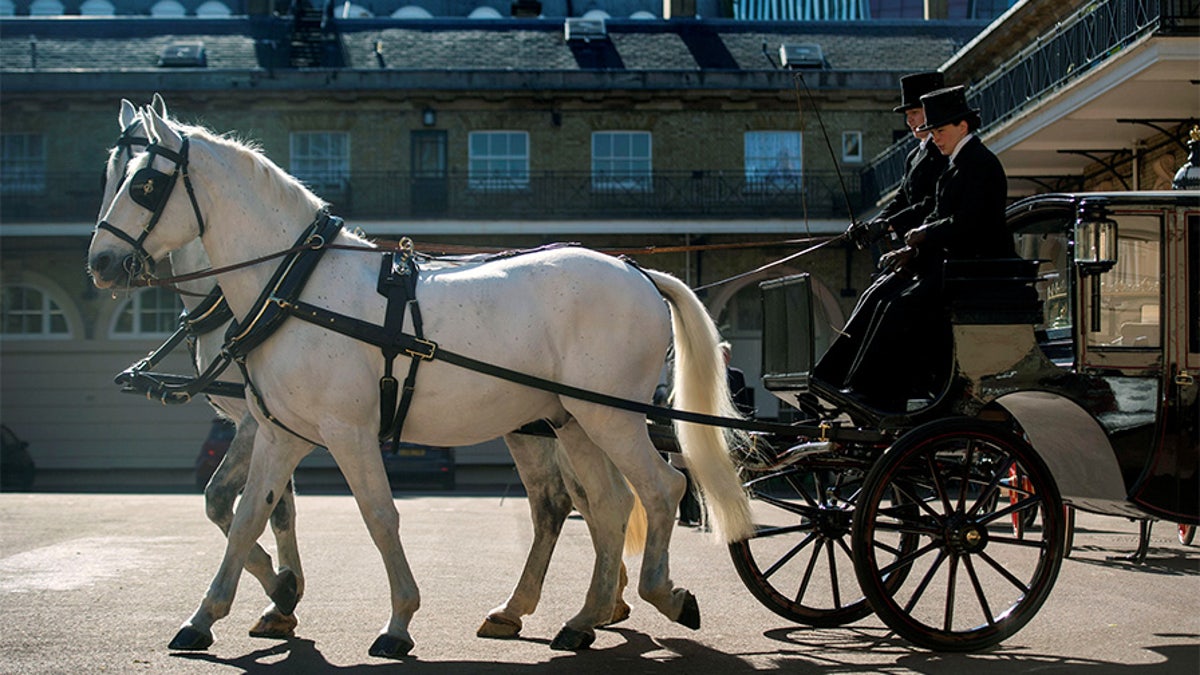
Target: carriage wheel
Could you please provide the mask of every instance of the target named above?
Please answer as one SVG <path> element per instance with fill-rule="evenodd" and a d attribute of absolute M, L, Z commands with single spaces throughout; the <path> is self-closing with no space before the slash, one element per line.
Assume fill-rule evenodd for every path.
<path fill-rule="evenodd" d="M 735 567 L 746 586 L 763 605 L 787 619 L 815 627 L 840 626 L 870 615 L 871 610 L 856 582 L 849 539 L 855 503 L 861 491 L 863 475 L 868 465 L 867 460 L 853 461 L 842 458 L 814 458 L 805 460 L 784 470 L 763 475 L 747 482 L 757 529 L 753 538 L 729 545 Z M 900 546 L 910 552 L 916 543 L 916 537 L 907 537 Z M 889 583 L 899 583 L 907 569 L 902 567 L 890 578 Z"/>
<path fill-rule="evenodd" d="M 1178 524 L 1178 537 L 1181 544 L 1186 545 L 1191 545 L 1194 539 L 1196 527 L 1192 525 L 1182 524 Z"/>
<path fill-rule="evenodd" d="M 991 646 L 1016 632 L 1029 621 L 1047 598 L 1060 567 L 1064 541 L 1063 506 L 1055 482 L 1042 461 L 1025 441 L 1005 428 L 968 418 L 952 418 L 928 423 L 905 434 L 878 460 L 866 476 L 854 518 L 854 564 L 861 589 L 880 618 L 899 635 L 920 646 L 943 651 L 967 651 Z M 1021 539 L 1011 534 L 1009 515 L 1041 506 L 1041 527 L 1030 528 Z M 1013 467 L 1029 481 L 1016 504 L 994 498 Z M 884 582 L 900 565 L 909 565 L 906 581 L 897 588 Z M 919 538 L 916 549 L 897 558 L 894 554 L 905 535 Z"/>

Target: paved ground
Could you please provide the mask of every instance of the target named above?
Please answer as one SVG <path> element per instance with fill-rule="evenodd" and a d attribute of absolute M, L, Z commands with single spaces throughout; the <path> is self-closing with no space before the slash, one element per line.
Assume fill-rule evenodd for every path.
<path fill-rule="evenodd" d="M 174 654 L 165 648 L 180 622 L 190 615 L 220 560 L 223 539 L 205 519 L 200 495 L 0 494 L 0 673 L 71 673 L 404 672 L 427 673 L 731 673 L 783 671 L 791 673 L 931 673 L 985 675 L 1020 672 L 1159 675 L 1200 673 L 1200 547 L 1181 547 L 1171 526 L 1159 523 L 1146 564 L 1139 566 L 1107 559 L 1136 547 L 1136 525 L 1121 519 L 1081 516 L 1073 557 L 1065 561 L 1053 594 L 1029 626 L 992 651 L 962 655 L 935 654 L 911 647 L 872 617 L 846 628 L 814 629 L 793 625 L 762 608 L 742 586 L 724 549 L 696 530 L 678 527 L 672 546 L 673 578 L 697 594 L 705 625 L 695 632 L 671 623 L 630 595 L 634 616 L 613 630 L 600 631 L 593 649 L 579 654 L 554 653 L 546 647 L 561 623 L 578 608 L 590 569 L 591 550 L 582 521 L 569 520 L 549 574 L 542 606 L 526 623 L 522 640 L 494 641 L 473 637 L 485 612 L 505 598 L 520 569 L 531 534 L 524 497 L 397 495 L 406 551 L 422 589 L 423 605 L 412 625 L 417 646 L 408 660 L 392 662 L 367 657 L 367 648 L 388 615 L 383 567 L 349 496 L 301 496 L 298 503 L 300 540 L 309 588 L 297 612 L 301 622 L 295 640 L 277 641 L 248 638 L 246 631 L 267 601 L 248 574 L 229 618 L 217 624 L 217 643 L 205 654 Z"/>

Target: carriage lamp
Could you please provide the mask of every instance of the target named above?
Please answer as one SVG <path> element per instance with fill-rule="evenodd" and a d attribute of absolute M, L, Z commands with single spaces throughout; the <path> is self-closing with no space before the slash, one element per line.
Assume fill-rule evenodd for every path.
<path fill-rule="evenodd" d="M 1117 263 L 1117 222 L 1109 217 L 1107 210 L 1103 205 L 1084 200 L 1080 205 L 1074 228 L 1074 261 L 1083 276 L 1099 275 L 1111 269 Z"/>
<path fill-rule="evenodd" d="M 1200 125 L 1195 125 L 1190 132 L 1190 140 L 1187 145 L 1189 153 L 1186 161 L 1175 174 L 1172 183 L 1172 190 L 1200 190 Z"/>

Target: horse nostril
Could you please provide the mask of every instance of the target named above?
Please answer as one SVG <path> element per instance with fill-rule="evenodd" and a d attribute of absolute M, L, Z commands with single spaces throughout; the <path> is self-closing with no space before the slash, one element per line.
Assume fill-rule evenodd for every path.
<path fill-rule="evenodd" d="M 103 278 L 107 276 L 114 264 L 115 258 L 111 253 L 105 252 L 94 255 L 91 261 L 90 266 L 93 273 Z"/>

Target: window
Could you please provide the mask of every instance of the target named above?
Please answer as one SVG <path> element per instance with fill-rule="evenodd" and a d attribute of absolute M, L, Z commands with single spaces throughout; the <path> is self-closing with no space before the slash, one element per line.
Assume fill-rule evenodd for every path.
<path fill-rule="evenodd" d="M 59 0 L 34 0 L 30 5 L 30 16 L 58 16 L 64 14 L 64 4 Z"/>
<path fill-rule="evenodd" d="M 782 188 L 789 187 L 798 188 L 801 176 L 802 142 L 800 133 L 791 131 L 760 131 L 744 133 L 744 148 L 746 179 L 749 185 L 760 188 L 773 187 Z"/>
<path fill-rule="evenodd" d="M 651 134 L 647 132 L 612 131 L 608 132 L 594 132 L 592 136 L 592 189 L 599 191 L 632 191 L 647 192 L 652 191 Z"/>
<path fill-rule="evenodd" d="M 1161 346 L 1160 311 L 1160 219 L 1156 217 L 1125 215 L 1116 217 L 1118 224 L 1118 261 L 1112 269 L 1100 276 L 1099 331 L 1088 331 L 1088 344 L 1094 347 L 1120 347 L 1157 348 Z"/>
<path fill-rule="evenodd" d="M 121 307 L 116 314 L 110 333 L 113 337 L 126 338 L 154 337 L 168 335 L 176 330 L 183 307 L 178 295 L 166 289 L 160 288 L 148 288 L 134 293 Z"/>
<path fill-rule="evenodd" d="M 469 188 L 475 190 L 500 191 L 525 189 L 529 188 L 529 141 L 527 132 L 509 131 L 480 131 L 469 133 Z"/>
<path fill-rule="evenodd" d="M 160 0 L 151 7 L 150 12 L 151 16 L 158 17 L 182 17 L 186 15 L 186 10 L 182 4 L 176 0 Z"/>
<path fill-rule="evenodd" d="M 232 13 L 229 7 L 219 0 L 208 0 L 196 8 L 196 16 L 201 17 L 229 17 Z"/>
<path fill-rule="evenodd" d="M 847 131 L 842 133 L 842 161 L 848 163 L 861 163 L 863 159 L 862 131 Z"/>
<path fill-rule="evenodd" d="M 342 192 L 349 177 L 350 155 L 350 145 L 349 134 L 342 132 L 294 132 L 290 137 L 291 160 L 290 173 L 319 193 Z"/>
<path fill-rule="evenodd" d="M 5 285 L 0 302 L 0 332 L 6 339 L 35 337 L 42 338 L 67 338 L 71 336 L 71 331 L 65 314 L 61 306 L 46 292 L 36 286 L 21 284 Z"/>
<path fill-rule="evenodd" d="M 4 134 L 0 139 L 0 187 L 4 194 L 18 194 L 39 193 L 45 190 L 46 157 L 44 137 L 40 134 Z"/>
<path fill-rule="evenodd" d="M 111 16 L 115 15 L 115 8 L 112 2 L 108 0 L 85 0 L 80 6 L 80 15 L 87 16 Z"/>

